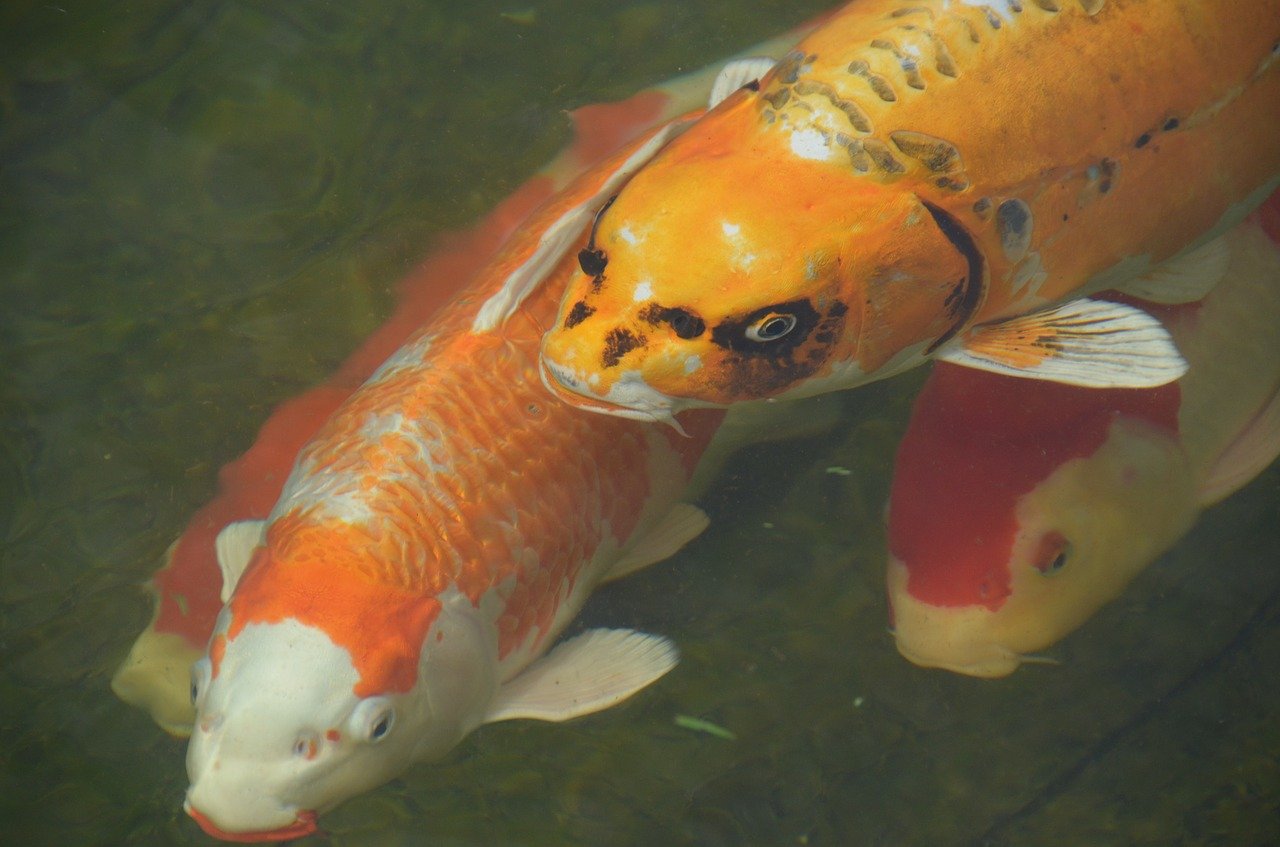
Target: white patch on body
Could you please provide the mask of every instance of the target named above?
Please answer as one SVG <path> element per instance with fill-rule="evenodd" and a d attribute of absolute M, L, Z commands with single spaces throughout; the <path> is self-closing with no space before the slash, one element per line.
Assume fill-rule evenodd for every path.
<path fill-rule="evenodd" d="M 633 300 L 636 302 L 643 302 L 651 299 L 653 295 L 652 282 L 647 279 L 638 283 L 635 288 L 633 294 Z"/>
<path fill-rule="evenodd" d="M 631 246 L 635 246 L 639 244 L 641 240 L 631 228 L 629 223 L 622 226 L 617 232 L 617 236 L 626 243 Z"/>
<path fill-rule="evenodd" d="M 702 364 L 701 359 L 698 355 L 694 354 L 686 357 L 683 366 L 683 373 L 686 375 L 692 374 L 701 368 Z"/>
<path fill-rule="evenodd" d="M 735 240 L 739 238 L 741 234 L 741 226 L 738 224 L 732 223 L 728 221 L 722 221 L 721 228 L 723 233 L 727 238 Z"/>
<path fill-rule="evenodd" d="M 1021 3 L 1016 2 L 1016 0 L 958 0 L 964 5 L 981 8 L 985 7 L 990 9 L 1002 18 L 1005 22 L 1010 22 L 1014 20 L 1015 13 L 1013 8 L 1015 5 L 1020 7 Z"/>
<path fill-rule="evenodd" d="M 832 152 L 824 134 L 819 130 L 812 128 L 803 128 L 792 131 L 790 139 L 790 147 L 792 152 L 800 158 L 818 161 L 826 161 L 832 159 Z"/>

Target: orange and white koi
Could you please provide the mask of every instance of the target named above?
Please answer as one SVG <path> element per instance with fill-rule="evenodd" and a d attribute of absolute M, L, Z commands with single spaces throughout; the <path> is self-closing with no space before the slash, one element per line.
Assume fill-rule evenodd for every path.
<path fill-rule="evenodd" d="M 578 175 L 639 135 L 704 104 L 721 74 L 721 63 L 679 76 L 618 102 L 584 106 L 572 111 L 573 139 L 565 149 L 474 227 L 442 236 L 435 251 L 399 284 L 395 313 L 356 350 L 328 380 L 279 406 L 264 424 L 251 449 L 219 471 L 217 497 L 193 514 L 184 532 L 165 554 L 165 561 L 146 586 L 155 603 L 153 617 L 113 676 L 111 686 L 121 700 L 147 710 L 162 728 L 177 736 L 189 735 L 194 714 L 189 694 L 189 669 L 205 652 L 221 603 L 222 577 L 216 557 L 215 538 L 229 523 L 267 518 L 298 454 L 334 411 L 414 332 L 471 283 L 525 219 Z M 782 55 L 812 24 L 751 48 L 749 55 Z"/>
<path fill-rule="evenodd" d="M 188 755 L 187 811 L 214 837 L 243 841 L 288 839 L 315 831 L 317 814 L 392 777 L 414 762 L 438 758 L 481 723 L 517 718 L 559 721 L 607 708 L 656 680 L 676 663 L 676 647 L 665 638 L 626 630 L 588 630 L 547 652 L 596 586 L 670 555 L 707 525 L 703 512 L 678 500 L 712 444 L 750 437 L 750 427 L 727 426 L 722 411 L 694 411 L 682 418 L 687 437 L 628 421 L 587 415 L 554 401 L 537 378 L 538 340 L 553 317 L 589 220 L 569 224 L 584 201 L 635 166 L 662 137 L 661 129 L 603 161 L 530 217 L 498 255 L 428 327 L 414 335 L 341 405 L 302 451 L 273 511 L 265 520 L 231 523 L 216 539 L 227 599 L 204 657 L 191 671 L 195 719 Z"/>
<path fill-rule="evenodd" d="M 1090 389 L 1006 377 L 939 362 L 918 399 L 897 456 L 889 510 L 888 588 L 897 647 L 911 662 L 977 676 L 1002 676 L 1078 627 L 1191 527 L 1201 510 L 1248 482 L 1280 453 L 1280 236 L 1280 199 L 1275 199 L 1226 236 L 1230 260 L 1223 281 L 1201 303 L 1155 309 L 1192 366 L 1180 381 L 1152 389 Z"/>
<path fill-rule="evenodd" d="M 1129 305 L 1087 299 L 1089 293 L 1118 288 L 1161 302 L 1197 301 L 1220 275 L 1225 255 L 1218 239 L 1280 184 L 1280 0 L 988 0 L 857 0 L 837 12 L 758 82 L 750 82 L 685 131 L 599 207 L 592 238 L 543 345 L 544 379 L 569 403 L 601 411 L 659 420 L 688 407 L 721 406 L 764 397 L 797 397 L 855 386 L 937 358 L 998 372 L 1095 387 L 1145 387 L 1176 379 L 1186 366 L 1156 320 Z"/>

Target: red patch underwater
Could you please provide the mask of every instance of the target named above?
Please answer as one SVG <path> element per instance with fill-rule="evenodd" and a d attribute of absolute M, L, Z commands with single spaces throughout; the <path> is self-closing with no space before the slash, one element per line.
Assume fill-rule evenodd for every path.
<path fill-rule="evenodd" d="M 1176 433 L 1181 391 L 1176 383 L 1153 389 L 1090 389 L 995 374 L 938 362 L 916 401 L 909 426 L 899 446 L 890 497 L 889 549 L 908 571 L 908 592 L 920 602 L 946 607 L 980 605 L 996 611 L 1010 592 L 1009 560 L 1017 531 L 1016 510 L 1018 500 L 1066 462 L 1093 454 L 1104 441 L 1115 418 L 1129 415 Z"/>

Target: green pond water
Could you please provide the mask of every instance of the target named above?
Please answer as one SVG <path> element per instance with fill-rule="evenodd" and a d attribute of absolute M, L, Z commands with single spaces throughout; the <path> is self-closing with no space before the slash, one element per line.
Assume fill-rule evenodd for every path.
<path fill-rule="evenodd" d="M 151 611 L 141 587 L 193 511 L 214 496 L 216 469 L 246 449 L 275 404 L 320 381 L 391 312 L 393 284 L 427 252 L 435 234 L 476 220 L 568 141 L 567 108 L 618 98 L 783 31 L 827 4 L 760 0 L 631 3 L 232 2 L 7 2 L 0 6 L 0 843 L 8 845 L 213 844 L 181 811 L 185 746 L 113 696 L 107 683 Z M 583 625 L 631 626 L 675 638 L 683 661 L 666 679 L 619 708 L 562 726 L 520 721 L 480 729 L 443 762 L 419 767 L 321 818 L 333 845 L 1133 845 L 1278 843 L 1280 836 L 1280 470 L 1274 468 L 1215 510 L 1111 606 L 1050 652 L 1062 661 L 991 682 L 914 668 L 899 657 L 886 630 L 881 518 L 894 446 L 923 371 L 837 397 L 847 420 L 828 436 L 743 451 L 705 501 L 713 528 L 674 559 L 597 593 L 581 616 Z M 701 717 L 734 732 L 732 741 L 676 725 L 677 714 Z"/>

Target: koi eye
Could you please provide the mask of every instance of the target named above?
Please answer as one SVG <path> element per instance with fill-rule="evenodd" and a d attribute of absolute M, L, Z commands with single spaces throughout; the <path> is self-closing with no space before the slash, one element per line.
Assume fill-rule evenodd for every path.
<path fill-rule="evenodd" d="M 778 313 L 769 313 L 747 328 L 744 333 L 747 339 L 757 342 L 769 342 L 782 338 L 788 334 L 796 327 L 798 320 L 795 315 Z"/>
<path fill-rule="evenodd" d="M 395 710 L 393 704 L 386 697 L 373 697 L 359 703 L 351 714 L 350 723 L 355 737 L 360 738 L 369 743 L 377 743 L 386 738 L 394 727 L 395 719 Z"/>
<path fill-rule="evenodd" d="M 193 663 L 190 673 L 190 698 L 192 706 L 197 708 L 201 706 L 211 678 L 211 661 L 206 657 Z"/>
<path fill-rule="evenodd" d="M 1050 532 L 1041 541 L 1039 551 L 1033 562 L 1036 569 L 1045 575 L 1052 575 L 1062 570 L 1070 557 L 1072 548 L 1070 542 L 1058 532 Z"/>

